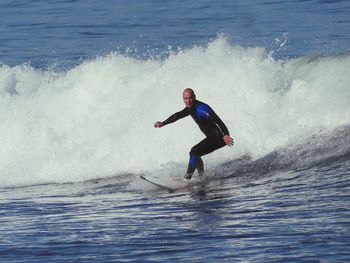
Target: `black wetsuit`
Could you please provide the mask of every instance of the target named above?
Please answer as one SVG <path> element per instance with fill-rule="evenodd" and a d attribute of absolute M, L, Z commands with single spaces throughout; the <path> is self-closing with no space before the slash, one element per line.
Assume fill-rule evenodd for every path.
<path fill-rule="evenodd" d="M 206 136 L 206 138 L 192 148 L 190 152 L 190 158 L 187 173 L 191 175 L 195 171 L 196 167 L 200 175 L 204 170 L 203 162 L 200 157 L 216 150 L 225 146 L 226 145 L 223 139 L 223 135 L 229 135 L 229 131 L 223 122 L 216 114 L 209 105 L 202 102 L 196 100 L 194 105 L 191 109 L 187 107 L 180 111 L 172 115 L 162 123 L 165 125 L 172 123 L 189 115 L 191 115 L 194 120 L 198 125 L 200 129 Z"/>

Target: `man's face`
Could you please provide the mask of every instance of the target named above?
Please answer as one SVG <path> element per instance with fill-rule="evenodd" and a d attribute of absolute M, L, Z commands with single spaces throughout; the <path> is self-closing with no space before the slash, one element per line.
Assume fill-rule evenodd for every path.
<path fill-rule="evenodd" d="M 186 107 L 191 108 L 194 106 L 195 99 L 193 94 L 192 93 L 188 91 L 184 91 L 183 94 L 183 100 L 186 106 Z"/>

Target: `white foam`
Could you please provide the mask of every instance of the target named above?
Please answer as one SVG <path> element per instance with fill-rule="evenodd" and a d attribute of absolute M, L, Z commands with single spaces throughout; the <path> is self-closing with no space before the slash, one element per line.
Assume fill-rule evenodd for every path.
<path fill-rule="evenodd" d="M 190 117 L 160 129 L 153 129 L 153 123 L 158 120 L 164 120 L 171 114 L 183 108 L 182 91 L 186 86 L 195 89 L 197 98 L 210 104 L 227 125 L 236 142 L 235 148 L 228 148 L 215 152 L 205 162 L 210 165 L 248 153 L 258 158 L 276 148 L 285 146 L 315 131 L 322 129 L 332 129 L 350 123 L 350 55 L 312 59 L 302 58 L 286 61 L 277 61 L 262 48 L 246 49 L 228 44 L 221 36 L 205 48 L 197 47 L 172 54 L 164 60 L 139 60 L 116 54 L 88 61 L 66 72 L 42 71 L 27 65 L 12 67 L 0 65 L 0 181 L 2 186 L 31 184 L 49 182 L 72 182 L 121 173 L 133 173 L 154 170 L 170 162 L 183 164 L 185 171 L 189 149 L 204 137 Z"/>

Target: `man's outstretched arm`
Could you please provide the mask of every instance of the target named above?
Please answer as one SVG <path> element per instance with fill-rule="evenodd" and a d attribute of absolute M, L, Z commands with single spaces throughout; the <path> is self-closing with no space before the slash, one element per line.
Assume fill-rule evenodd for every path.
<path fill-rule="evenodd" d="M 162 122 L 160 121 L 155 122 L 154 125 L 155 128 L 160 128 L 164 126 L 165 125 L 172 123 L 189 115 L 190 114 L 190 110 L 189 112 L 188 108 L 184 108 L 183 110 L 172 115 L 169 118 Z"/>

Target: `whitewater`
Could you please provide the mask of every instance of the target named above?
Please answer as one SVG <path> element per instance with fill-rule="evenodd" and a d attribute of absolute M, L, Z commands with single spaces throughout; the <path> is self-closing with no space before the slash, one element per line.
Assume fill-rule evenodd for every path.
<path fill-rule="evenodd" d="M 158 131 L 152 125 L 156 119 L 164 119 L 184 107 L 181 96 L 183 88 L 188 87 L 194 88 L 200 99 L 210 103 L 223 119 L 235 140 L 235 148 L 217 152 L 207 160 L 210 167 L 246 154 L 256 159 L 277 150 L 290 151 L 298 147 L 306 151 L 311 147 L 332 148 L 328 152 L 311 157 L 317 159 L 345 153 L 350 150 L 347 144 L 335 145 L 331 140 L 340 128 L 348 131 L 350 123 L 350 56 L 346 54 L 324 57 L 304 57 L 287 60 L 277 60 L 263 48 L 245 48 L 230 45 L 224 38 L 219 38 L 204 47 L 196 47 L 171 53 L 166 59 L 153 58 L 142 60 L 115 53 L 89 60 L 65 71 L 50 69 L 36 69 L 29 65 L 9 66 L 1 64 L 0 71 L 1 110 L 0 117 L 1 132 L 0 169 L 1 185 L 6 186 L 18 186 L 48 183 L 59 183 L 74 182 L 110 176 L 148 172 L 175 163 L 184 167 L 176 172 L 183 174 L 190 146 L 203 137 L 190 118 Z M 303 161 L 306 165 L 314 160 Z M 314 135 L 318 139 L 309 139 Z"/>

